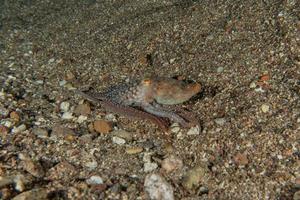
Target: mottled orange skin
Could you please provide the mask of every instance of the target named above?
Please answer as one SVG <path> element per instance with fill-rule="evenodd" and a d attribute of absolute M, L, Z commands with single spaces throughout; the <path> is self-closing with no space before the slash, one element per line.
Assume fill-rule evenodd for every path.
<path fill-rule="evenodd" d="M 198 83 L 186 83 L 182 81 L 176 79 L 168 78 L 155 78 L 154 79 L 150 79 L 146 80 L 151 83 L 147 86 L 152 88 L 150 96 L 159 104 L 167 105 L 171 105 L 180 104 L 184 102 L 189 100 L 191 97 L 200 92 L 201 88 L 200 84 Z"/>
<path fill-rule="evenodd" d="M 161 105 L 171 105 L 180 104 L 184 102 L 189 100 L 191 97 L 200 92 L 201 88 L 200 83 L 185 83 L 184 81 L 171 78 L 161 77 L 157 77 L 153 78 L 145 79 L 139 82 L 135 82 L 127 84 L 121 84 L 108 89 L 107 91 L 100 94 L 99 93 L 92 96 L 104 102 L 108 102 L 113 103 L 112 105 L 119 105 L 112 109 L 117 112 L 119 108 L 121 113 L 126 112 L 126 107 L 139 108 L 146 112 L 158 117 L 167 118 L 180 124 L 185 127 L 188 127 L 195 124 L 194 122 L 192 123 L 185 118 L 172 111 L 170 111 L 165 108 L 161 107 Z M 128 112 L 132 112 L 132 109 L 128 109 Z M 120 109 L 120 104 L 122 106 L 122 110 Z"/>

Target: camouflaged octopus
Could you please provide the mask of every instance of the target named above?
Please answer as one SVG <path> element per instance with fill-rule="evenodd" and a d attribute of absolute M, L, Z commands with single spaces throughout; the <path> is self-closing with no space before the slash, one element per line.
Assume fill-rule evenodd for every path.
<path fill-rule="evenodd" d="M 166 119 L 176 122 L 185 127 L 190 127 L 195 124 L 195 120 L 166 108 L 162 105 L 173 105 L 180 104 L 190 99 L 191 97 L 200 92 L 202 86 L 198 83 L 187 83 L 183 81 L 172 78 L 160 77 L 156 77 L 133 82 L 120 84 L 109 88 L 105 91 L 100 93 L 87 93 L 77 90 L 80 95 L 94 103 L 99 104 L 108 111 L 127 116 L 132 118 L 147 119 L 152 121 L 158 125 L 163 131 L 167 131 L 168 127 L 168 123 Z"/>

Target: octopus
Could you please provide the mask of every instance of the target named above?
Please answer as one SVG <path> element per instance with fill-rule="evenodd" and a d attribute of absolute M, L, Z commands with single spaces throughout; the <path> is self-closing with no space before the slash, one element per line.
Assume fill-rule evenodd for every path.
<path fill-rule="evenodd" d="M 191 114 L 179 109 L 173 110 L 166 106 L 181 104 L 187 101 L 192 97 L 200 92 L 202 86 L 198 83 L 188 83 L 182 80 L 164 77 L 153 77 L 151 78 L 146 78 L 140 81 L 135 81 L 127 83 L 122 83 L 112 87 L 110 87 L 106 90 L 100 93 L 88 93 L 76 90 L 77 93 L 93 103 L 102 106 L 105 110 L 132 118 L 150 120 L 159 126 L 164 132 L 168 132 L 169 125 L 168 120 L 175 122 L 184 127 L 191 127 L 195 125 L 197 120 Z"/>

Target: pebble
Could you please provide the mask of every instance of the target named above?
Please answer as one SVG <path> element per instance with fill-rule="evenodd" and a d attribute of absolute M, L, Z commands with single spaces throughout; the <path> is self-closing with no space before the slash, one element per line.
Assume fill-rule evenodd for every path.
<path fill-rule="evenodd" d="M 117 122 L 116 116 L 114 114 L 110 113 L 106 115 L 105 114 L 105 119 L 109 121 Z"/>
<path fill-rule="evenodd" d="M 218 67 L 217 70 L 218 73 L 220 73 L 224 71 L 224 67 Z"/>
<path fill-rule="evenodd" d="M 10 114 L 10 118 L 15 121 L 18 122 L 20 121 L 20 117 L 18 113 L 16 111 L 12 111 Z"/>
<path fill-rule="evenodd" d="M 257 84 L 256 86 L 256 82 L 252 82 L 251 81 L 250 86 L 251 89 L 256 88 Z"/>
<path fill-rule="evenodd" d="M 168 173 L 169 173 L 176 170 L 177 169 L 181 169 L 183 166 L 183 161 L 177 157 L 173 155 L 172 155 L 168 157 L 163 160 L 161 166 L 162 164 L 162 168 Z"/>
<path fill-rule="evenodd" d="M 66 137 L 68 135 L 75 135 L 74 131 L 72 129 L 58 125 L 54 126 L 52 129 L 52 133 L 50 134 L 58 137 Z"/>
<path fill-rule="evenodd" d="M 226 119 L 224 118 L 218 118 L 214 119 L 215 123 L 221 126 L 222 126 L 226 123 Z"/>
<path fill-rule="evenodd" d="M 173 188 L 172 187 L 163 177 L 157 174 L 150 174 L 145 177 L 144 186 L 145 191 L 151 200 L 174 200 Z"/>
<path fill-rule="evenodd" d="M 77 105 L 74 111 L 75 114 L 77 115 L 81 115 L 86 116 L 90 114 L 91 113 L 91 109 L 89 105 L 90 104 L 81 104 Z"/>
<path fill-rule="evenodd" d="M 34 161 L 30 159 L 27 159 L 23 161 L 23 165 L 24 165 L 23 167 L 25 171 L 26 171 L 35 177 L 40 178 L 42 178 L 45 174 L 44 170 L 41 165 L 38 161 Z"/>
<path fill-rule="evenodd" d="M 65 112 L 65 114 L 64 112 L 61 118 L 64 119 L 69 120 L 74 118 L 73 113 L 69 112 Z"/>
<path fill-rule="evenodd" d="M 262 112 L 265 113 L 269 112 L 269 110 L 270 106 L 266 104 L 263 104 L 261 107 Z"/>
<path fill-rule="evenodd" d="M 69 163 L 65 161 L 63 161 L 57 164 L 47 171 L 48 179 L 52 181 L 57 180 L 62 181 L 62 180 L 67 182 L 75 178 L 76 177 L 74 176 L 78 174 L 78 170 L 72 165 Z"/>
<path fill-rule="evenodd" d="M 125 150 L 127 154 L 131 154 L 129 155 L 133 154 L 137 154 L 142 152 L 143 150 L 143 148 L 141 147 L 128 147 L 130 148 L 126 148 L 126 150 Z"/>
<path fill-rule="evenodd" d="M 77 122 L 81 124 L 82 123 L 87 120 L 87 116 L 81 115 L 80 115 L 77 120 Z"/>
<path fill-rule="evenodd" d="M 126 140 L 122 138 L 114 136 L 113 138 L 112 136 L 112 140 L 114 144 L 122 145 L 126 143 Z"/>
<path fill-rule="evenodd" d="M 200 133 L 200 128 L 197 124 L 197 126 L 192 127 L 188 130 L 187 135 L 199 135 Z"/>
<path fill-rule="evenodd" d="M 66 74 L 66 80 L 71 80 L 75 78 L 75 75 L 70 71 L 69 70 Z"/>
<path fill-rule="evenodd" d="M 243 166 L 247 165 L 249 161 L 246 154 L 244 153 L 239 153 L 234 156 L 234 161 L 237 165 L 242 166 Z"/>
<path fill-rule="evenodd" d="M 171 133 L 175 133 L 175 134 L 179 133 L 179 132 L 181 129 L 178 123 L 173 123 L 171 126 Z"/>
<path fill-rule="evenodd" d="M 13 122 L 8 120 L 5 120 L 3 124 L 5 127 L 10 128 L 13 126 Z"/>
<path fill-rule="evenodd" d="M 21 124 L 21 125 L 12 129 L 12 132 L 15 133 L 19 133 L 26 130 L 26 125 L 25 124 Z"/>
<path fill-rule="evenodd" d="M 48 131 L 46 129 L 40 128 L 35 128 L 31 131 L 38 137 L 41 138 L 48 138 L 49 136 Z"/>
<path fill-rule="evenodd" d="M 68 102 L 62 102 L 60 105 L 60 110 L 64 112 L 68 112 L 70 108 L 70 103 Z"/>
<path fill-rule="evenodd" d="M 4 118 L 8 116 L 9 112 L 9 110 L 3 107 L 0 107 L 0 114 L 2 118 Z"/>
<path fill-rule="evenodd" d="M 86 183 L 89 185 L 96 185 L 103 184 L 103 180 L 100 176 L 94 175 L 92 176 L 86 180 Z"/>
<path fill-rule="evenodd" d="M 94 128 L 96 132 L 100 133 L 104 133 L 106 134 L 110 132 L 111 130 L 112 132 L 112 127 L 111 123 L 107 122 L 109 121 L 100 120 L 96 120 L 94 123 Z"/>
<path fill-rule="evenodd" d="M 300 200 L 300 190 L 296 192 L 295 192 L 293 196 L 293 200 Z"/>
<path fill-rule="evenodd" d="M 148 173 L 149 172 L 153 171 L 158 168 L 158 164 L 153 162 L 147 162 L 145 163 L 144 164 L 144 172 Z"/>
<path fill-rule="evenodd" d="M 24 191 L 26 187 L 25 186 L 25 181 L 26 181 L 24 176 L 20 175 L 17 175 L 14 179 L 14 186 L 15 190 L 20 191 L 18 192 L 22 192 Z"/>
<path fill-rule="evenodd" d="M 189 170 L 185 176 L 183 180 L 183 185 L 186 189 L 191 190 L 194 188 L 198 188 L 198 187 L 201 183 L 201 182 L 204 178 L 207 172 L 207 169 L 205 167 L 201 166 L 197 166 L 192 169 Z"/>
<path fill-rule="evenodd" d="M 86 167 L 91 171 L 96 169 L 98 166 L 98 164 L 96 160 L 92 159 L 90 160 L 92 161 L 85 162 L 84 165 Z"/>
<path fill-rule="evenodd" d="M 124 139 L 127 141 L 132 141 L 133 138 L 132 133 L 128 132 L 124 130 L 116 130 L 112 132 L 113 135 Z"/>
<path fill-rule="evenodd" d="M 6 126 L 0 125 L 0 136 L 4 136 L 8 134 L 8 128 Z"/>
<path fill-rule="evenodd" d="M 63 80 L 59 81 L 59 86 L 63 86 L 68 82 L 66 80 Z"/>

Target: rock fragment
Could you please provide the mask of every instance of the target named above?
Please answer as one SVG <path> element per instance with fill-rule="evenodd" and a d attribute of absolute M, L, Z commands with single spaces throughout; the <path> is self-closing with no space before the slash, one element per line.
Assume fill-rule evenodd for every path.
<path fill-rule="evenodd" d="M 112 126 L 111 123 L 108 122 L 103 120 L 96 120 L 94 123 L 94 128 L 96 132 L 101 133 L 107 134 L 108 133 L 112 130 Z"/>
<path fill-rule="evenodd" d="M 151 200 L 174 200 L 173 188 L 172 187 L 163 177 L 157 174 L 150 174 L 146 176 L 144 183 L 145 190 Z"/>

